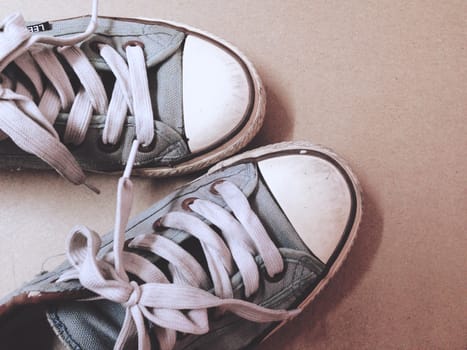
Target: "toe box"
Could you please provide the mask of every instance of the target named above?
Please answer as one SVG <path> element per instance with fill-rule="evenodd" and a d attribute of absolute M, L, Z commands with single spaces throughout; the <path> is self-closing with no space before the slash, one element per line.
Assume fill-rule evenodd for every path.
<path fill-rule="evenodd" d="M 183 51 L 183 106 L 185 133 L 188 140 L 188 145 L 192 153 L 200 152 L 215 145 L 231 135 L 244 121 L 247 116 L 252 90 L 249 76 L 240 59 L 226 47 L 204 38 L 194 35 L 187 35 Z"/>
<path fill-rule="evenodd" d="M 259 161 L 258 165 L 262 176 L 272 194 L 297 233 L 313 254 L 323 262 L 327 264 L 338 247 L 345 233 L 351 216 L 353 204 L 352 190 L 345 176 L 345 172 L 328 159 L 309 154 L 294 154 L 269 158 Z"/>

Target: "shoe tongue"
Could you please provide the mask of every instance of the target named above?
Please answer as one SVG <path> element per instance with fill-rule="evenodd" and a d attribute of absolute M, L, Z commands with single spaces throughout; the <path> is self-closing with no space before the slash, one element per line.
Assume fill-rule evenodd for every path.
<path fill-rule="evenodd" d="M 133 41 L 143 44 L 146 60 L 146 64 L 148 68 L 153 67 L 166 59 L 181 47 L 185 36 L 182 32 L 163 26 L 134 21 L 99 17 L 97 30 L 91 38 L 82 43 L 81 47 L 97 70 L 110 70 L 106 63 L 99 54 L 95 52 L 92 43 L 94 42 L 107 43 L 120 53 L 122 57 L 126 57 L 125 46 L 129 43 Z M 36 27 L 40 29 L 42 35 L 47 35 L 61 37 L 69 36 L 84 32 L 89 24 L 90 16 L 41 23 L 31 22 L 26 24 L 32 28 Z"/>

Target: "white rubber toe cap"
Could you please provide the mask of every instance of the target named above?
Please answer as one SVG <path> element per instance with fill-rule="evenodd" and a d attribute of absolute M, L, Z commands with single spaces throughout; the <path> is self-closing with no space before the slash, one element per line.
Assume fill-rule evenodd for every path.
<path fill-rule="evenodd" d="M 286 155 L 262 160 L 258 163 L 260 171 L 267 185 L 281 208 L 303 241 L 308 247 L 322 262 L 327 263 L 337 247 L 346 229 L 352 206 L 351 193 L 345 179 L 338 169 L 331 163 L 317 156 L 305 155 Z"/>
<path fill-rule="evenodd" d="M 188 145 L 192 153 L 200 152 L 212 146 L 230 134 L 238 126 L 242 123 L 250 103 L 250 86 L 248 78 L 240 63 L 227 51 L 209 41 L 193 35 L 188 35 L 185 42 L 183 53 L 183 105 L 185 132 L 188 140 Z"/>

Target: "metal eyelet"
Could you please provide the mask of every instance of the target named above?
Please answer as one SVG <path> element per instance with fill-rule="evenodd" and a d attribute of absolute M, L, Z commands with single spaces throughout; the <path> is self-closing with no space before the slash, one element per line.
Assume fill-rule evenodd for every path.
<path fill-rule="evenodd" d="M 282 280 L 284 277 L 287 270 L 287 262 L 284 258 L 283 263 L 284 261 L 284 266 L 282 271 L 273 276 L 272 277 L 268 275 L 267 271 L 265 271 L 264 278 L 267 281 L 271 283 L 276 283 Z"/>
<path fill-rule="evenodd" d="M 153 151 L 156 147 L 156 137 L 153 137 L 153 139 L 149 145 L 145 146 L 142 144 L 141 143 L 138 147 L 138 152 L 143 153 L 149 153 Z"/>
<path fill-rule="evenodd" d="M 218 180 L 217 180 L 213 183 L 211 185 L 209 190 L 212 194 L 219 195 L 219 193 L 215 188 L 215 186 L 224 182 L 226 181 L 221 179 L 220 179 Z"/>
<path fill-rule="evenodd" d="M 100 45 L 104 45 L 107 44 L 101 41 L 96 40 L 89 43 L 89 48 L 95 53 L 99 55 L 100 55 L 100 51 L 99 47 Z"/>
<path fill-rule="evenodd" d="M 111 143 L 106 144 L 104 143 L 101 136 L 99 136 L 97 141 L 97 145 L 100 150 L 105 153 L 113 153 L 119 150 L 121 146 L 121 141 L 118 141 L 118 142 L 114 144 L 109 144 Z"/>
<path fill-rule="evenodd" d="M 162 219 L 160 218 L 153 223 L 152 227 L 155 232 L 160 232 L 164 230 L 165 228 L 162 223 Z"/>
<path fill-rule="evenodd" d="M 198 199 L 199 198 L 194 197 L 190 197 L 185 199 L 184 199 L 181 205 L 182 209 L 186 210 L 187 211 L 192 212 L 192 209 L 190 207 L 191 203 L 192 205 L 194 201 Z"/>
<path fill-rule="evenodd" d="M 136 40 L 130 40 L 122 45 L 123 50 L 126 51 L 126 49 L 128 46 L 132 46 L 133 47 L 138 46 L 143 49 L 145 48 L 145 44 L 143 42 Z"/>

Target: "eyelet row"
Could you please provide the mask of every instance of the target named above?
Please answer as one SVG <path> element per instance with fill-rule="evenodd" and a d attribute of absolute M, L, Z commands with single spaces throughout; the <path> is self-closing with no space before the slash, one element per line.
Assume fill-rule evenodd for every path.
<path fill-rule="evenodd" d="M 122 143 L 120 140 L 116 143 L 115 144 L 107 143 L 107 144 L 103 142 L 102 137 L 98 137 L 97 140 L 97 146 L 102 152 L 107 153 L 113 153 L 117 151 L 121 148 Z M 147 146 L 140 145 L 138 149 L 138 152 L 143 153 L 149 153 L 155 150 L 156 144 L 155 137 L 154 140 Z M 80 145 L 67 144 L 67 146 L 70 150 L 74 150 L 78 148 L 79 146 Z"/>
<path fill-rule="evenodd" d="M 194 201 L 198 199 L 197 197 L 188 197 L 183 200 L 181 204 L 182 209 L 189 212 L 193 212 L 193 211 L 190 207 L 194 202 Z M 212 183 L 209 190 L 212 194 L 219 195 L 218 191 L 214 187 L 219 184 L 224 182 L 226 180 L 219 179 Z M 155 232 L 163 231 L 164 227 L 161 221 L 161 217 L 153 223 L 153 228 Z"/>
<path fill-rule="evenodd" d="M 183 200 L 181 206 L 183 210 L 190 212 L 192 212 L 192 210 L 189 206 L 195 202 L 198 198 L 194 197 L 188 197 Z M 162 223 L 162 218 L 158 218 L 153 224 L 152 227 L 155 232 L 159 232 L 164 231 L 165 227 Z"/>
<path fill-rule="evenodd" d="M 219 192 L 214 188 L 218 185 L 224 182 L 225 182 L 225 180 L 219 179 L 212 183 L 209 190 L 212 194 L 219 195 Z"/>

